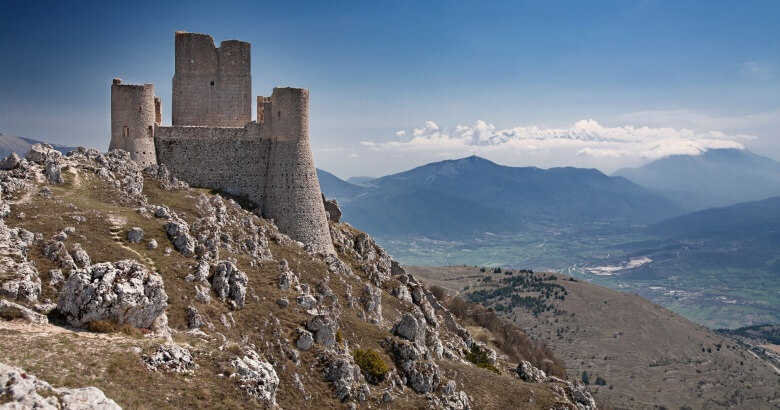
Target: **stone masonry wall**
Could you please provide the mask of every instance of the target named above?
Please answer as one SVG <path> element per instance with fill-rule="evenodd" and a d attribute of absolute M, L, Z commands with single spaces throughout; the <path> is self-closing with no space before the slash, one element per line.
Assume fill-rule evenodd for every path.
<path fill-rule="evenodd" d="M 252 122 L 241 128 L 191 127 L 158 127 L 155 141 L 159 163 L 165 164 L 174 175 L 193 186 L 218 189 L 230 194 L 245 197 L 258 206 L 262 207 L 264 187 L 266 179 L 265 174 L 268 164 L 269 142 L 261 137 L 261 125 Z"/>
<path fill-rule="evenodd" d="M 234 40 L 223 41 L 217 49 L 212 37 L 206 34 L 175 32 L 175 73 L 173 79 L 172 110 L 172 126 L 183 126 L 242 127 L 251 120 L 251 50 L 250 43 Z"/>

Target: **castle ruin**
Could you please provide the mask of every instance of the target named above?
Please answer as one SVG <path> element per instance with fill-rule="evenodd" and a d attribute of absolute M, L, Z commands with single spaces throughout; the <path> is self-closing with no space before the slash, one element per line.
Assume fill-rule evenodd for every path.
<path fill-rule="evenodd" d="M 155 96 L 153 84 L 133 85 L 114 79 L 111 89 L 111 140 L 109 149 L 122 149 L 130 152 L 132 158 L 141 165 L 164 164 L 174 176 L 196 187 L 211 188 L 248 199 L 259 209 L 264 218 L 273 219 L 280 230 L 294 239 L 310 245 L 316 251 L 326 253 L 334 252 L 309 142 L 309 90 L 297 88 L 274 88 L 270 97 L 257 96 L 257 120 L 252 122 L 250 43 L 234 40 L 223 41 L 217 49 L 212 37 L 204 34 L 175 32 L 175 73 L 173 79 L 172 110 L 172 126 L 161 126 L 161 99 Z"/>

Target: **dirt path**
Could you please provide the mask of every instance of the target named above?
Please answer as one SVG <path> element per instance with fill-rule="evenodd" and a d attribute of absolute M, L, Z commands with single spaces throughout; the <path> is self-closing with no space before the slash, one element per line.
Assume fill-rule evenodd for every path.
<path fill-rule="evenodd" d="M 143 255 L 134 249 L 126 245 L 120 234 L 127 223 L 127 219 L 123 217 L 118 217 L 114 215 L 109 215 L 107 219 L 111 226 L 109 230 L 111 234 L 111 239 L 121 247 L 129 251 L 138 256 L 139 260 L 142 260 L 151 271 L 158 271 L 155 262 L 150 258 Z"/>

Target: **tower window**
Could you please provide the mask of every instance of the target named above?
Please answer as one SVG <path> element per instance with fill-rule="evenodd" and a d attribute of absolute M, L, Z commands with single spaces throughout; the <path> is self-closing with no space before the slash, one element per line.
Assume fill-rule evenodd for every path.
<path fill-rule="evenodd" d="M 215 84 L 214 80 L 213 82 L 212 80 L 210 83 L 211 86 L 214 86 Z"/>
<path fill-rule="evenodd" d="M 123 126 L 123 135 L 125 138 L 129 137 L 129 127 L 127 126 Z"/>

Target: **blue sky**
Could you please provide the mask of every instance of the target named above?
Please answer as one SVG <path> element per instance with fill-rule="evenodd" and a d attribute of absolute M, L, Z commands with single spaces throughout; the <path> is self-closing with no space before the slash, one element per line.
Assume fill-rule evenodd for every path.
<path fill-rule="evenodd" d="M 59 143 L 107 148 L 109 137 L 109 97 L 111 78 L 120 77 L 127 82 L 153 82 L 164 103 L 164 122 L 170 122 L 170 90 L 173 73 L 173 32 L 179 30 L 209 33 L 218 41 L 234 38 L 252 42 L 253 94 L 268 95 L 273 86 L 308 87 L 312 94 L 311 136 L 317 165 L 341 176 L 380 175 L 439 159 L 476 154 L 510 165 L 597 167 L 607 172 L 622 166 L 634 166 L 664 155 L 718 147 L 743 147 L 780 160 L 780 1 L 555 1 L 521 2 L 454 1 L 202 2 L 5 2 L 0 8 L 0 132 Z"/>

